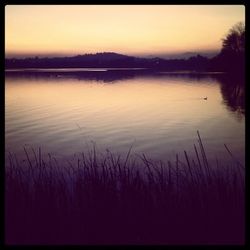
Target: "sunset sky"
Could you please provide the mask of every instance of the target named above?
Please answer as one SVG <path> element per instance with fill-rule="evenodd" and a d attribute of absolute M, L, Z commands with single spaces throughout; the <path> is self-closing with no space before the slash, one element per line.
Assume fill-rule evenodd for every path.
<path fill-rule="evenodd" d="M 51 55 L 72 55 L 110 51 L 130 55 L 139 55 L 143 56 L 165 54 L 183 53 L 193 51 L 197 52 L 219 50 L 221 47 L 221 40 L 232 26 L 239 21 L 245 21 L 245 7 L 241 5 L 170 5 L 67 5 L 7 5 L 5 8 L 5 48 L 6 56 Z"/>

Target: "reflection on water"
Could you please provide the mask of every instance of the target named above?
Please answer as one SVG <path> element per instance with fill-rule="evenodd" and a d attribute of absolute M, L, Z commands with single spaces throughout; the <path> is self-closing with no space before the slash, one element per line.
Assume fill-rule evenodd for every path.
<path fill-rule="evenodd" d="M 193 144 L 197 142 L 195 130 L 199 130 L 204 141 L 206 151 L 211 160 L 217 158 L 225 160 L 230 158 L 223 145 L 225 142 L 237 158 L 244 164 L 245 139 L 244 94 L 243 84 L 233 83 L 226 77 L 221 74 L 212 75 L 200 74 L 154 73 L 143 70 L 138 71 L 122 70 L 124 71 L 72 72 L 21 72 L 6 72 L 5 91 L 6 150 L 14 151 L 21 155 L 23 145 L 40 146 L 58 157 L 67 157 L 84 150 L 88 142 L 95 141 L 100 150 L 108 148 L 118 153 L 126 153 L 131 144 L 135 153 L 147 153 L 152 159 L 170 160 L 175 158 L 176 153 L 183 154 L 183 150 L 187 150 L 192 156 Z M 204 100 L 207 95 L 208 99 Z"/>
<path fill-rule="evenodd" d="M 226 75 L 219 76 L 219 80 L 221 84 L 221 91 L 224 101 L 224 102 L 232 113 L 235 114 L 238 119 L 244 119 L 245 115 L 245 80 L 241 77 L 230 77 Z"/>
<path fill-rule="evenodd" d="M 109 69 L 98 68 L 96 69 L 90 69 L 92 70 L 87 69 L 81 70 L 83 69 L 61 69 L 63 70 L 56 69 L 44 70 L 46 69 L 40 70 L 31 69 L 21 70 L 9 70 L 5 72 L 8 77 L 18 78 L 22 78 L 37 79 L 43 78 L 47 79 L 48 78 L 52 79 L 57 78 L 68 78 L 80 80 L 89 80 L 105 82 L 109 82 L 109 83 L 132 78 L 140 76 L 146 76 L 154 74 L 152 70 L 139 69 Z"/>

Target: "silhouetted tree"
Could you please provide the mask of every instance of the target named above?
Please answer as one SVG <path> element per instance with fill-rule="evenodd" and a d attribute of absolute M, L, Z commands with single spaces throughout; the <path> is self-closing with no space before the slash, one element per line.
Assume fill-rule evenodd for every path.
<path fill-rule="evenodd" d="M 240 74 L 244 74 L 245 68 L 245 27 L 244 23 L 240 22 L 236 24 L 235 24 L 229 31 L 227 35 L 222 39 L 222 47 L 221 51 L 218 56 L 217 56 L 211 61 L 212 67 L 212 69 L 214 69 L 228 72 Z"/>
<path fill-rule="evenodd" d="M 231 28 L 225 38 L 223 38 L 222 52 L 227 52 L 237 54 L 244 53 L 245 51 L 245 27 L 244 23 L 240 22 L 239 22 Z"/>

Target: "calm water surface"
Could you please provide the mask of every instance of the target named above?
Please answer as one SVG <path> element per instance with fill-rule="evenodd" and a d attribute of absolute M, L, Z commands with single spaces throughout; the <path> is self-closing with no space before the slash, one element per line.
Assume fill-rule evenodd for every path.
<path fill-rule="evenodd" d="M 198 145 L 196 131 L 199 130 L 210 162 L 216 159 L 226 161 L 231 159 L 224 147 L 225 142 L 236 158 L 243 164 L 245 155 L 245 124 L 244 107 L 242 107 L 242 88 L 238 88 L 220 76 L 214 75 L 161 74 L 153 75 L 130 75 L 116 74 L 114 78 L 109 76 L 93 77 L 94 71 L 91 76 L 83 77 L 73 75 L 42 74 L 6 75 L 5 84 L 5 144 L 6 152 L 11 151 L 16 153 L 21 159 L 24 155 L 23 146 L 36 148 L 41 147 L 44 154 L 50 153 L 58 158 L 65 158 L 69 159 L 91 147 L 91 142 L 95 142 L 99 151 L 107 149 L 119 154 L 126 154 L 130 146 L 133 145 L 132 151 L 139 154 L 144 153 L 151 159 L 167 161 L 168 159 L 174 160 L 177 153 L 182 157 L 185 149 L 190 155 L 194 155 L 193 143 Z"/>

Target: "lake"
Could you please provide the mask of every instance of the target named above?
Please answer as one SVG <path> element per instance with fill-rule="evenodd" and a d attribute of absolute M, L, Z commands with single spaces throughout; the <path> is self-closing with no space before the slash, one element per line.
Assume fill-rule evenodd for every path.
<path fill-rule="evenodd" d="M 23 147 L 32 148 L 41 147 L 44 155 L 49 153 L 59 159 L 72 159 L 82 152 L 92 148 L 94 142 L 98 151 L 103 152 L 108 149 L 116 154 L 126 155 L 132 145 L 132 153 L 140 155 L 144 153 L 153 160 L 174 161 L 177 154 L 184 159 L 184 149 L 191 156 L 195 156 L 193 143 L 197 145 L 197 130 L 199 130 L 209 161 L 214 163 L 216 158 L 220 161 L 231 162 L 231 157 L 223 146 L 226 144 L 236 159 L 245 165 L 245 130 L 244 85 L 241 80 L 233 79 L 222 73 L 204 74 L 197 74 L 188 72 L 170 73 L 166 72 L 150 73 L 140 72 L 140 70 L 122 70 L 90 69 L 54 70 L 38 70 L 5 72 L 5 152 L 15 152 L 20 159 L 25 157 Z"/>

